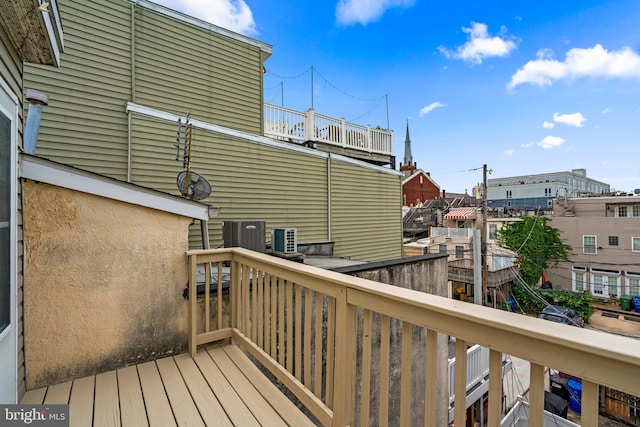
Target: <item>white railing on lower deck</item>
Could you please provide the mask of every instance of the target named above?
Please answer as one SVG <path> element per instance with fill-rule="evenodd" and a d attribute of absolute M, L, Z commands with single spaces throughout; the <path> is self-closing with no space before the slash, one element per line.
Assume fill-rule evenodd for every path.
<path fill-rule="evenodd" d="M 488 348 L 477 345 L 474 345 L 467 350 L 467 371 L 466 388 L 467 390 L 476 385 L 485 379 L 489 372 L 489 356 L 490 352 Z M 450 403 L 453 403 L 455 394 L 454 389 L 455 368 L 456 358 L 449 359 L 448 367 L 449 365 L 449 393 Z"/>
<path fill-rule="evenodd" d="M 430 227 L 430 237 L 436 237 L 459 238 L 471 238 L 473 235 L 473 228 L 458 228 L 436 227 Z"/>
<path fill-rule="evenodd" d="M 299 142 L 313 141 L 366 152 L 382 154 L 393 156 L 393 131 L 349 123 L 342 119 L 335 118 L 317 113 L 312 109 L 301 112 L 269 104 L 264 104 L 264 132 L 266 136 L 282 140 L 289 140 Z"/>
<path fill-rule="evenodd" d="M 189 349 L 194 356 L 198 345 L 230 338 L 253 356 L 296 396 L 321 424 L 337 426 L 355 425 L 357 417 L 363 426 L 372 420 L 383 426 L 391 419 L 401 425 L 441 426 L 436 415 L 448 409 L 448 402 L 440 399 L 438 379 L 447 375 L 447 365 L 438 362 L 441 337 L 456 336 L 456 362 L 454 370 L 454 426 L 465 426 L 468 377 L 468 346 L 475 343 L 489 349 L 488 420 L 490 426 L 498 427 L 502 416 L 502 392 L 503 356 L 507 354 L 530 361 L 529 426 L 542 427 L 544 420 L 545 366 L 582 378 L 582 427 L 598 426 L 598 386 L 602 385 L 634 395 L 640 395 L 640 340 L 560 324 L 440 297 L 325 270 L 238 248 L 189 251 Z M 230 267 L 228 300 L 224 306 L 220 297 L 215 304 L 210 291 L 211 265 L 219 271 Z M 204 300 L 197 293 L 197 273 L 199 264 L 205 268 Z M 224 278 L 217 274 L 218 290 L 223 287 Z"/>

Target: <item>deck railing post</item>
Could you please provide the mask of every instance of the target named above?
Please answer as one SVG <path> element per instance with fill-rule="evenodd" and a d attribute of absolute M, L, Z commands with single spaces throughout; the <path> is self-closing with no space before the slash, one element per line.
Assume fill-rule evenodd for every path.
<path fill-rule="evenodd" d="M 197 255 L 189 255 L 189 281 L 188 279 L 189 286 L 189 308 L 188 312 L 189 328 L 188 344 L 189 352 L 192 357 L 195 357 L 197 350 L 197 343 L 196 339 L 197 331 L 197 318 L 196 314 L 197 306 Z"/>
<path fill-rule="evenodd" d="M 356 307 L 347 303 L 348 288 L 341 289 L 336 299 L 335 366 L 334 377 L 333 426 L 344 426 L 353 425 L 354 421 L 355 371 L 356 339 Z"/>
<path fill-rule="evenodd" d="M 365 141 L 366 148 L 370 153 L 372 150 L 372 134 L 371 129 L 369 125 L 366 126 Z"/>
<path fill-rule="evenodd" d="M 306 141 L 310 141 L 315 140 L 314 133 L 315 121 L 314 110 L 311 108 L 305 112 L 305 125 L 304 134 L 305 132 L 304 139 Z"/>
<path fill-rule="evenodd" d="M 347 140 L 346 123 L 343 117 L 340 120 L 340 141 L 339 141 L 343 147 L 347 147 Z"/>

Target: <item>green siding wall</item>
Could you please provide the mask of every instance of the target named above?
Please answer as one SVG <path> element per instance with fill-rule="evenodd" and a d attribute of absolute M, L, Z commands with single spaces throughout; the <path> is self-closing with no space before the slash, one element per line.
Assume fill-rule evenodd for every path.
<path fill-rule="evenodd" d="M 147 10 L 138 8 L 136 12 L 136 41 L 135 46 L 136 102 L 159 109 L 185 115 L 189 112 L 200 120 L 255 133 L 261 133 L 261 100 L 262 62 L 259 48 L 191 26 Z"/>
<path fill-rule="evenodd" d="M 335 254 L 341 256 L 349 256 L 354 259 L 369 261 L 376 261 L 401 257 L 402 247 L 401 182 L 402 177 L 369 168 L 358 167 L 350 162 L 345 162 L 334 159 L 331 164 L 332 239 L 336 242 L 334 249 Z"/>
<path fill-rule="evenodd" d="M 124 107 L 131 94 L 130 39 L 130 5 L 125 1 L 91 2 L 69 0 L 59 4 L 63 21 L 65 40 L 65 51 L 62 55 L 60 68 L 25 64 L 25 87 L 45 91 L 50 97 L 49 106 L 44 108 L 36 152 L 38 155 L 119 179 L 126 179 L 127 147 L 127 118 Z"/>
<path fill-rule="evenodd" d="M 220 216 L 209 223 L 211 247 L 222 246 L 221 220 L 264 219 L 268 229 L 275 227 L 298 227 L 299 241 L 325 241 L 328 235 L 327 214 L 327 179 L 326 158 L 301 154 L 290 150 L 235 139 L 195 128 L 192 140 L 191 169 L 205 177 L 213 187 L 212 196 L 202 202 L 221 208 Z M 175 161 L 176 150 L 174 146 L 177 124 L 133 114 L 132 119 L 132 179 L 134 183 L 178 195 L 176 176 L 182 169 L 182 161 Z M 200 231 L 197 225 L 192 233 L 191 246 L 201 248 Z"/>
<path fill-rule="evenodd" d="M 262 62 L 260 48 L 200 28 L 120 0 L 96 3 L 77 0 L 69 0 L 60 4 L 65 34 L 65 49 L 59 69 L 45 66 L 25 65 L 25 87 L 43 90 L 50 95 L 50 105 L 44 110 L 36 154 L 119 179 L 127 179 L 127 128 L 126 103 L 130 101 L 182 115 L 189 113 L 201 120 L 254 133 L 261 133 L 262 107 Z"/>

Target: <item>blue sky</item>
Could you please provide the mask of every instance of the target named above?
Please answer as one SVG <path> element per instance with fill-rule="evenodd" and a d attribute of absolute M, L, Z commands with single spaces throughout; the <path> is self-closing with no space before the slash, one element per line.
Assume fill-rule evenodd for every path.
<path fill-rule="evenodd" d="M 403 160 L 406 123 L 408 118 L 414 159 L 447 192 L 470 191 L 482 178 L 481 171 L 475 169 L 486 163 L 494 178 L 587 168 L 587 176 L 610 184 L 613 189 L 633 192 L 640 184 L 640 0 L 521 1 L 349 0 L 327 0 L 314 2 L 286 0 L 157 0 L 157 2 L 272 45 L 274 54 L 265 62 L 265 101 L 301 111 L 313 106 L 317 112 L 361 124 L 388 127 L 395 131 L 394 146 L 398 162 Z"/>

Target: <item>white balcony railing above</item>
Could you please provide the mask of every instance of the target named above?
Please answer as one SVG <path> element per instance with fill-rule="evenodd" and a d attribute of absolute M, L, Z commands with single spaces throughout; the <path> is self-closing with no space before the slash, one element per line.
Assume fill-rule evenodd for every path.
<path fill-rule="evenodd" d="M 473 228 L 458 228 L 436 227 L 430 227 L 430 237 L 436 237 L 459 238 L 464 239 L 473 237 Z"/>
<path fill-rule="evenodd" d="M 342 119 L 334 118 L 316 113 L 313 109 L 301 112 L 269 104 L 264 104 L 264 132 L 266 136 L 282 140 L 301 142 L 312 141 L 355 150 L 393 156 L 393 132 L 389 130 L 373 128 L 349 123 Z"/>

